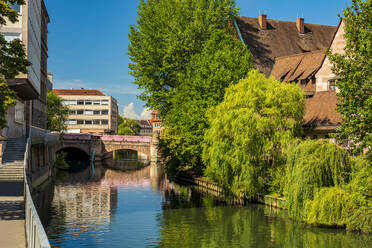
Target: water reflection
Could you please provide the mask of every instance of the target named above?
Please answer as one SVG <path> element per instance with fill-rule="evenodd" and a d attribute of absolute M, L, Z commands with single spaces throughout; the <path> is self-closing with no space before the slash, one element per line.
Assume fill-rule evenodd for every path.
<path fill-rule="evenodd" d="M 88 169 L 78 174 L 72 174 L 59 179 L 47 194 L 53 198 L 45 223 L 47 232 L 53 247 L 233 247 L 368 247 L 372 247 L 372 240 L 371 236 L 360 234 L 348 233 L 338 230 L 313 228 L 291 220 L 286 216 L 286 212 L 276 210 L 260 205 L 250 205 L 241 207 L 221 205 L 212 197 L 200 194 L 194 189 L 177 185 L 169 182 L 161 168 L 154 165 L 135 171 L 114 171 L 100 167 L 96 169 L 96 173 L 92 174 Z"/>

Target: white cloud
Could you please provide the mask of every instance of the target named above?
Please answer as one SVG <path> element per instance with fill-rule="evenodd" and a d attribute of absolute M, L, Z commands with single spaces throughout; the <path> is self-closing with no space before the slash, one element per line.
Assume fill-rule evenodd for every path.
<path fill-rule="evenodd" d="M 140 115 L 140 119 L 142 120 L 146 120 L 151 119 L 151 112 L 153 111 L 149 110 L 151 109 L 145 108 Z"/>
<path fill-rule="evenodd" d="M 151 118 L 151 110 L 147 108 L 143 109 L 143 110 L 140 115 L 137 114 L 134 108 L 134 103 L 132 102 L 126 106 L 124 106 L 123 115 L 124 117 L 139 120 L 146 120 Z"/>

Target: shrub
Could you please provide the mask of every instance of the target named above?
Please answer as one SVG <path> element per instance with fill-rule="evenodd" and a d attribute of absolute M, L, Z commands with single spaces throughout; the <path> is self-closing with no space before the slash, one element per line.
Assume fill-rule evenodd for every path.
<path fill-rule="evenodd" d="M 306 200 L 313 200 L 315 189 L 322 187 L 329 187 L 341 185 L 347 183 L 349 179 L 350 169 L 350 163 L 349 158 L 345 151 L 334 144 L 324 140 L 322 141 L 307 140 L 300 142 L 295 142 L 291 147 L 288 152 L 286 168 L 286 182 L 284 190 L 284 194 L 287 200 L 288 207 L 290 216 L 296 218 L 303 218 L 302 213 Z"/>

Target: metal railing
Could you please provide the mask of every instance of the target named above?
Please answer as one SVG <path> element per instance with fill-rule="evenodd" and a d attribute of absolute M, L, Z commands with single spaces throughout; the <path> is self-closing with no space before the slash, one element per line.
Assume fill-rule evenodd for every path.
<path fill-rule="evenodd" d="M 24 186 L 25 216 L 25 224 L 26 238 L 27 248 L 49 248 L 51 247 L 47 236 L 38 214 L 35 207 L 30 191 L 30 187 L 28 182 L 27 171 L 28 164 L 31 147 L 31 129 L 28 137 L 26 146 L 26 150 L 24 158 Z"/>

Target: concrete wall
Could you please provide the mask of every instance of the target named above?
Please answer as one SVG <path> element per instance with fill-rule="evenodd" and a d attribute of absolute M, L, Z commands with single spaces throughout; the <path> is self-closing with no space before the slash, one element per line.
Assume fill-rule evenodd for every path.
<path fill-rule="evenodd" d="M 329 90 L 329 80 L 332 79 L 337 79 L 337 75 L 336 75 L 331 71 L 332 65 L 327 56 L 322 66 L 315 76 L 316 78 L 316 90 L 317 92 L 321 91 L 325 91 Z M 333 53 L 344 54 L 344 48 L 346 44 L 346 42 L 344 38 L 345 30 L 344 32 L 345 23 L 341 22 L 338 29 L 334 39 L 331 45 L 331 49 Z M 338 89 L 335 90 L 338 92 Z"/>

